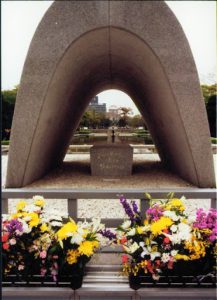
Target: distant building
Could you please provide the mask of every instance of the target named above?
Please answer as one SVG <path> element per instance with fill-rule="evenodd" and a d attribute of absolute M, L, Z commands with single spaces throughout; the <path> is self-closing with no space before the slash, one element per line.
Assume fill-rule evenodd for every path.
<path fill-rule="evenodd" d="M 95 96 L 91 101 L 89 105 L 87 110 L 90 111 L 94 111 L 100 113 L 106 113 L 106 103 L 100 104 L 98 102 L 98 96 Z"/>
<path fill-rule="evenodd" d="M 113 105 L 111 107 L 110 105 L 108 112 L 107 111 L 107 116 L 110 120 L 115 121 L 119 120 L 120 116 L 120 110 L 117 106 Z"/>

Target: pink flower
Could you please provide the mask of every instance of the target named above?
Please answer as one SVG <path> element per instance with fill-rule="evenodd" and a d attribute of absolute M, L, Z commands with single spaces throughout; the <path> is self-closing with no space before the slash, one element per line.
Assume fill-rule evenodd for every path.
<path fill-rule="evenodd" d="M 44 249 L 41 253 L 40 251 L 40 258 L 46 258 L 47 254 L 47 253 Z"/>
<path fill-rule="evenodd" d="M 10 239 L 9 242 L 10 245 L 15 245 L 16 244 L 16 240 L 14 239 Z"/>
<path fill-rule="evenodd" d="M 42 267 L 40 271 L 41 275 L 44 276 L 46 274 L 47 270 L 46 269 Z"/>
<path fill-rule="evenodd" d="M 21 263 L 18 267 L 18 269 L 19 271 L 24 270 L 24 265 L 21 265 Z"/>

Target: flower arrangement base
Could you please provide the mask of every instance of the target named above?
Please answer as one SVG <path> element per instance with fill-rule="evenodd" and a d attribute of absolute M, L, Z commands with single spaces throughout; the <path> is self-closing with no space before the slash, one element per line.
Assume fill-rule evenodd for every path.
<path fill-rule="evenodd" d="M 10 274 L 10 275 L 3 276 L 2 285 L 4 287 L 69 287 L 73 289 L 74 290 L 78 289 L 82 286 L 83 280 L 83 275 L 79 274 L 65 275 L 58 276 L 57 281 L 54 281 L 52 276 L 32 275 L 23 276 L 14 274 Z"/>
<path fill-rule="evenodd" d="M 79 274 L 71 274 L 73 275 L 69 275 L 63 276 L 65 275 L 60 276 L 59 281 L 62 282 L 69 282 L 69 286 L 74 290 L 78 289 L 82 286 L 83 280 L 83 275 Z"/>
<path fill-rule="evenodd" d="M 136 275 L 138 276 L 130 275 L 129 278 L 129 282 L 130 288 L 134 289 L 132 290 L 137 290 L 141 288 L 156 287 L 165 288 L 172 287 L 170 288 L 185 287 L 196 287 L 211 288 L 215 288 L 216 286 L 216 278 L 215 274 L 211 273 L 206 275 L 192 276 L 185 276 L 181 275 L 173 276 L 161 276 L 158 280 L 154 280 L 151 276 L 145 275 Z"/>

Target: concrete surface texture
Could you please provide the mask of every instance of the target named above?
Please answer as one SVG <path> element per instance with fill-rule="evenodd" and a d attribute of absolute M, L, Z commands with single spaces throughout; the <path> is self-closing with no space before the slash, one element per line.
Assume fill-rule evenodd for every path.
<path fill-rule="evenodd" d="M 199 187 L 214 187 L 214 173 L 209 136 L 208 123 L 202 98 L 196 69 L 188 42 L 181 27 L 173 13 L 163 1 L 57 1 L 52 4 L 39 25 L 31 43 L 25 63 L 17 98 L 12 129 L 7 178 L 7 187 L 22 187 L 45 175 L 49 170 L 61 164 L 72 134 L 76 128 L 80 119 L 92 97 L 105 89 L 114 88 L 122 90 L 131 96 L 142 114 L 151 133 L 163 163 L 174 170 L 179 176 Z"/>
<path fill-rule="evenodd" d="M 53 171 L 42 179 L 35 182 L 26 187 L 33 188 L 93 188 L 97 189 L 120 188 L 120 190 L 127 188 L 143 188 L 145 193 L 146 189 L 162 187 L 169 188 L 179 187 L 193 188 L 195 187 L 182 180 L 177 176 L 159 168 L 159 158 L 157 154 L 147 154 L 149 155 L 140 154 L 134 155 L 134 166 L 136 166 L 137 170 L 132 176 L 125 177 L 118 180 L 113 180 L 103 177 L 90 176 L 90 169 L 88 173 L 90 159 L 90 154 L 70 154 L 65 157 L 63 166 L 59 169 Z M 122 207 L 117 199 L 78 199 L 78 217 L 89 218 L 94 217 L 107 218 L 108 216 L 111 218 L 124 218 L 125 216 Z M 46 199 L 45 211 L 51 214 L 67 214 L 68 210 L 67 199 Z M 197 208 L 201 207 L 208 211 L 210 204 L 210 200 L 194 199 L 185 199 L 186 209 L 189 215 L 194 215 Z M 3 154 L 2 159 L 2 185 L 4 188 L 5 184 L 8 156 Z M 21 199 L 9 199 L 9 212 L 14 212 L 16 209 L 16 204 Z M 147 167 L 151 168 L 145 172 L 139 172 L 138 167 L 144 164 L 144 159 L 147 163 Z M 217 162 L 217 155 L 213 155 L 215 162 Z M 74 166 L 68 171 L 68 164 Z M 31 199 L 26 202 L 32 203 Z"/>
<path fill-rule="evenodd" d="M 91 175 L 96 176 L 128 176 L 132 174 L 133 156 L 133 149 L 130 145 L 124 144 L 112 144 L 108 143 L 108 144 L 95 145 L 90 148 L 90 157 Z"/>

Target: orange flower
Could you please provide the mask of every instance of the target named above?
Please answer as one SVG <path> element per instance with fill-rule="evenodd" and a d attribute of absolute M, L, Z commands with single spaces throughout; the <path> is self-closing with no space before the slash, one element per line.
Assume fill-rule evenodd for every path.
<path fill-rule="evenodd" d="M 120 243 L 123 244 L 127 242 L 127 238 L 125 236 L 121 238 Z"/>

